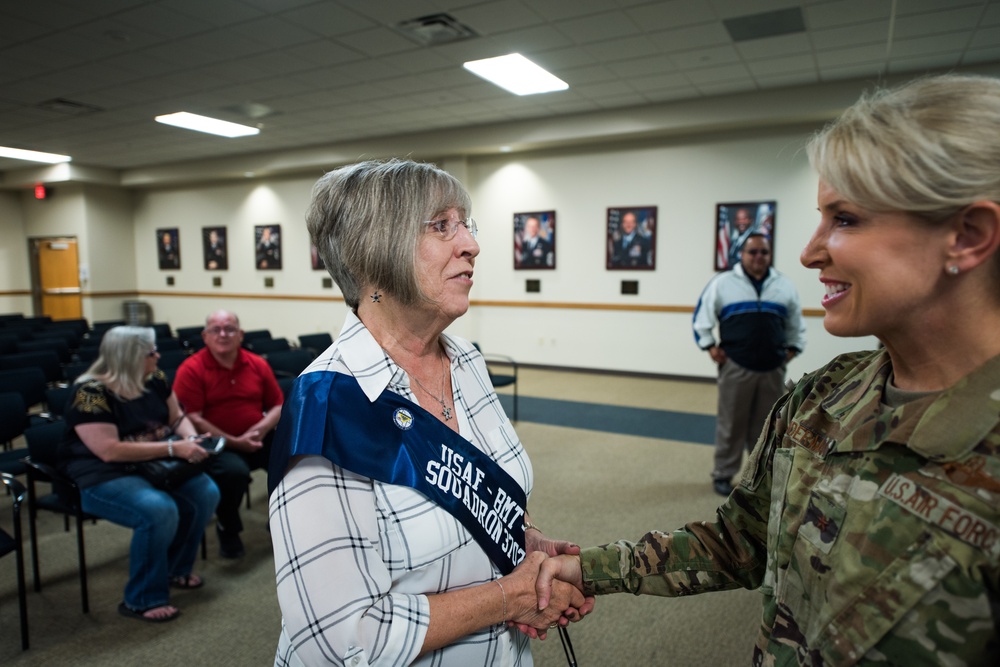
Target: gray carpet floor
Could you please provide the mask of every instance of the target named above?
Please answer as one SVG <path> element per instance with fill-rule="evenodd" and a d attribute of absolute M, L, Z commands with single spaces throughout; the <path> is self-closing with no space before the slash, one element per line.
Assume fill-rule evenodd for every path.
<path fill-rule="evenodd" d="M 710 443 L 716 393 L 713 384 L 531 369 L 520 370 L 520 420 L 515 426 L 532 459 L 536 484 L 530 504 L 532 516 L 550 535 L 568 538 L 586 546 L 623 538 L 635 539 L 651 528 L 670 529 L 688 521 L 711 518 L 718 501 L 709 484 L 712 454 Z M 64 532 L 60 518 L 41 516 L 39 546 L 43 591 L 29 591 L 31 649 L 20 650 L 13 556 L 0 559 L 0 664 L 7 666 L 35 665 L 132 666 L 271 665 L 281 620 L 276 601 L 263 472 L 258 471 L 251 487 L 252 509 L 243 511 L 247 556 L 237 561 L 220 559 L 214 534 L 209 530 L 209 557 L 196 566 L 208 583 L 200 590 L 177 592 L 172 601 L 183 610 L 179 620 L 158 626 L 120 617 L 116 610 L 127 570 L 130 531 L 104 521 L 85 525 L 91 612 L 81 614 L 74 531 Z M 599 598 L 595 612 L 570 630 L 580 667 L 614 665 L 720 666 L 749 664 L 751 647 L 760 616 L 760 593 L 743 590 L 677 599 L 616 595 Z M 533 647 L 536 665 L 554 667 L 566 664 L 559 641 L 554 635 Z M 9 499 L 0 496 L 0 526 L 10 529 Z"/>

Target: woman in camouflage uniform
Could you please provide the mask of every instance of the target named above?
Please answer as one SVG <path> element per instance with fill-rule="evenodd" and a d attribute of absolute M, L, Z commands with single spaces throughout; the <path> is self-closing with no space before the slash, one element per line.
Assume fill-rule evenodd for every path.
<path fill-rule="evenodd" d="M 817 269 L 826 290 L 824 327 L 835 336 L 875 335 L 883 345 L 878 351 L 845 354 L 805 377 L 776 404 L 740 482 L 712 522 L 693 522 L 674 532 L 650 532 L 634 543 L 622 541 L 549 562 L 539 579 L 540 605 L 546 602 L 545 581 L 552 575 L 577 584 L 586 595 L 616 592 L 676 596 L 743 587 L 763 590 L 763 616 L 752 665 L 1000 665 L 1000 290 L 1000 81 L 983 77 L 944 76 L 919 80 L 899 89 L 867 95 L 812 140 L 808 154 L 819 175 L 820 225 L 800 256 L 804 265 Z"/>

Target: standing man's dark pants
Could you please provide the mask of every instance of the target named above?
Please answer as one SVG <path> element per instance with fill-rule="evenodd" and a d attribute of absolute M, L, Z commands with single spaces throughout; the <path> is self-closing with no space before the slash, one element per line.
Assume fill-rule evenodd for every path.
<path fill-rule="evenodd" d="M 729 481 L 741 470 L 743 450 L 751 451 L 765 423 L 769 411 L 784 392 L 785 365 L 771 371 L 758 372 L 747 369 L 728 359 L 719 369 L 718 388 L 718 411 L 715 444 L 715 459 L 712 479 Z"/>

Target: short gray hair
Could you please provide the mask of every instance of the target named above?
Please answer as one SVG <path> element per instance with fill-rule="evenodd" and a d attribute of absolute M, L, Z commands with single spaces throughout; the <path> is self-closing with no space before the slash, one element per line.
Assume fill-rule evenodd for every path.
<path fill-rule="evenodd" d="M 101 382 L 115 393 L 127 399 L 138 398 L 145 390 L 145 361 L 155 344 L 155 333 L 152 328 L 131 326 L 119 326 L 109 329 L 104 335 L 100 344 L 98 357 L 77 382 L 95 379 Z"/>
<path fill-rule="evenodd" d="M 944 75 L 919 79 L 893 90 L 880 90 L 866 94 L 812 139 L 807 148 L 810 161 L 826 184 L 852 202 L 874 212 L 902 211 L 934 223 L 943 222 L 976 200 L 1000 201 L 1000 79 L 965 75 Z"/>
<path fill-rule="evenodd" d="M 362 285 L 368 284 L 383 290 L 404 304 L 411 305 L 427 297 L 419 291 L 414 261 L 416 249 L 425 228 L 420 224 L 451 208 L 457 208 L 464 218 L 471 214 L 471 199 L 458 179 L 433 165 L 406 160 L 367 161 L 339 168 L 326 174 L 314 185 L 306 219 L 311 238 L 331 275 L 340 288 L 348 305 L 356 311 L 360 302 Z"/>

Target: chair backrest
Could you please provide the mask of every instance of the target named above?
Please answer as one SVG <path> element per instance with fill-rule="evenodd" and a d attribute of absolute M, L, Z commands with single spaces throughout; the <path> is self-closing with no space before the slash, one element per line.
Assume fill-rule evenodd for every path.
<path fill-rule="evenodd" d="M 24 434 L 31 463 L 40 464 L 46 468 L 47 472 L 40 471 L 36 468 L 29 468 L 29 479 L 37 479 L 51 482 L 53 491 L 65 502 L 75 506 L 79 495 L 75 483 L 69 478 L 58 472 L 58 450 L 60 443 L 65 439 L 66 422 L 59 420 L 29 427 L 25 430 Z"/>
<path fill-rule="evenodd" d="M 159 351 L 172 350 L 177 350 L 182 349 L 182 343 L 179 339 L 173 338 L 158 338 L 156 341 L 156 345 Z"/>
<path fill-rule="evenodd" d="M 311 350 L 315 357 L 332 345 L 333 341 L 331 334 L 325 333 L 306 334 L 298 336 L 299 343 L 301 348 Z"/>
<path fill-rule="evenodd" d="M 265 358 L 268 363 L 277 377 L 297 377 L 313 360 L 313 356 L 309 351 L 300 349 L 292 349 L 294 350 L 278 351 L 269 353 Z"/>
<path fill-rule="evenodd" d="M 8 370 L 22 368 L 38 368 L 42 370 L 47 382 L 57 382 L 63 379 L 62 371 L 58 354 L 50 349 L 28 352 L 20 352 L 16 354 L 0 356 L 0 370 Z"/>
<path fill-rule="evenodd" d="M 166 371 L 177 369 L 189 355 L 186 350 L 165 350 L 161 352 L 157 364 L 160 369 Z"/>
<path fill-rule="evenodd" d="M 20 393 L 24 400 L 24 404 L 29 409 L 33 406 L 45 402 L 45 391 L 47 387 L 47 382 L 44 372 L 38 368 L 30 367 L 28 368 L 0 369 L 0 392 L 9 391 Z"/>
<path fill-rule="evenodd" d="M 24 435 L 32 461 L 45 464 L 54 468 L 57 466 L 57 458 L 58 448 L 65 436 L 66 422 L 62 421 L 55 421 L 27 427 L 24 431 Z"/>
<path fill-rule="evenodd" d="M 0 443 L 9 443 L 23 434 L 28 422 L 27 407 L 21 394 L 13 391 L 0 392 Z"/>
<path fill-rule="evenodd" d="M 2 328 L 0 330 L 0 354 L 7 354 L 16 352 L 19 339 L 13 335 L 4 333 Z"/>
<path fill-rule="evenodd" d="M 287 399 L 290 393 L 296 378 L 289 376 L 282 376 L 277 378 L 278 385 L 282 392 L 283 396 Z"/>
<path fill-rule="evenodd" d="M 201 334 L 204 328 L 203 324 L 198 326 L 180 327 L 175 329 L 175 337 L 183 342 L 186 342 L 192 339 L 201 339 Z"/>
<path fill-rule="evenodd" d="M 156 339 L 172 338 L 173 336 L 171 329 L 168 323 L 156 323 L 149 325 L 154 331 Z"/>
<path fill-rule="evenodd" d="M 77 378 L 89 368 L 93 362 L 93 360 L 81 360 L 81 361 L 69 364 L 63 367 L 64 378 L 68 383 L 73 384 Z"/>
<path fill-rule="evenodd" d="M 71 353 L 70 346 L 64 338 L 48 337 L 44 338 L 40 337 L 29 341 L 18 341 L 18 354 L 25 352 L 31 352 L 51 350 L 57 353 L 60 364 L 67 363 L 71 360 Z"/>
<path fill-rule="evenodd" d="M 250 348 L 253 341 L 260 339 L 271 339 L 272 335 L 268 329 L 261 329 L 257 330 L 244 331 L 243 338 L 243 346 L 249 348 Z"/>
<path fill-rule="evenodd" d="M 60 419 L 64 417 L 66 407 L 73 393 L 73 387 L 59 387 L 51 388 L 46 390 L 46 401 L 50 415 Z"/>
<path fill-rule="evenodd" d="M 263 338 L 259 338 L 251 341 L 249 348 L 253 353 L 264 355 L 280 351 L 286 351 L 291 349 L 290 344 L 286 338 L 275 338 L 271 339 Z"/>

